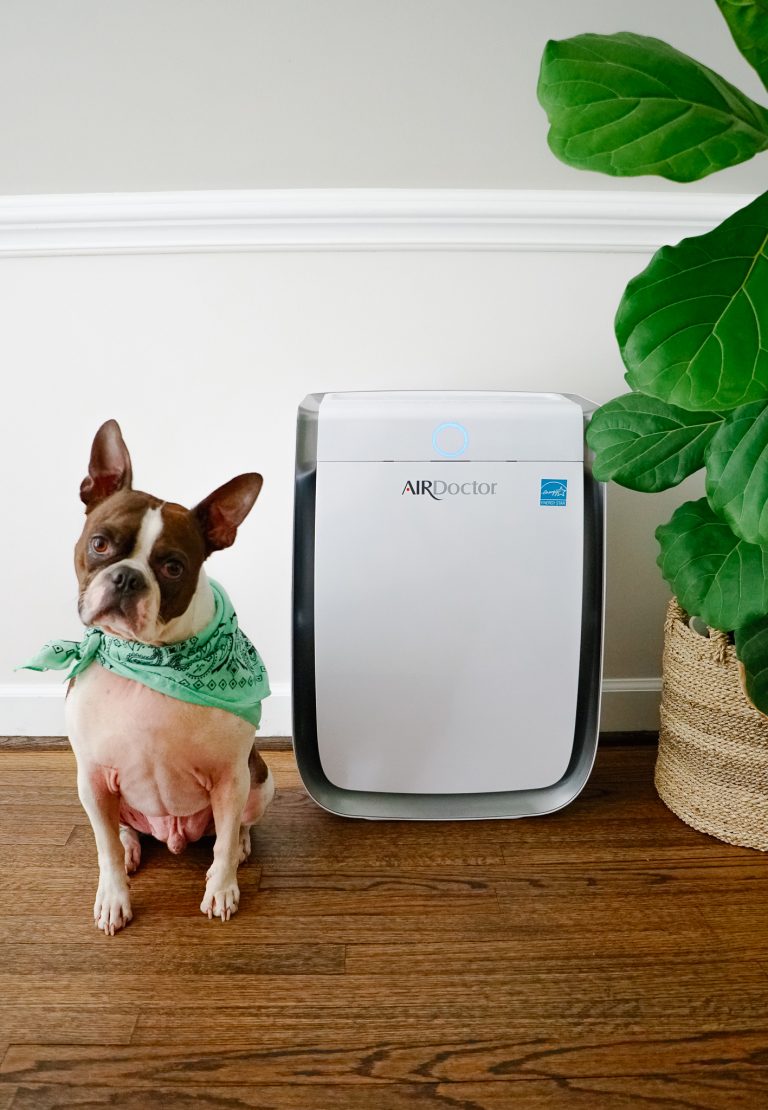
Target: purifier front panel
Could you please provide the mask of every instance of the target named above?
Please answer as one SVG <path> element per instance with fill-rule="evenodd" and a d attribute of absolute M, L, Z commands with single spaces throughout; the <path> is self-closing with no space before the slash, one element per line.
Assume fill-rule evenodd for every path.
<path fill-rule="evenodd" d="M 315 559 L 315 641 L 318 749 L 323 769 L 331 783 L 344 789 L 406 793 L 467 793 L 533 789 L 556 783 L 565 773 L 573 747 L 581 637 L 583 526 L 583 471 L 581 463 L 451 463 L 321 462 L 317 469 Z"/>

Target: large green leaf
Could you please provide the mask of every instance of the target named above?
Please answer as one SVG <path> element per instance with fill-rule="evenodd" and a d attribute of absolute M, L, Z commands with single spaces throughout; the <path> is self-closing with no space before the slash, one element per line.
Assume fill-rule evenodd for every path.
<path fill-rule="evenodd" d="M 747 695 L 755 707 L 763 713 L 768 713 L 768 617 L 764 617 L 736 630 L 735 637 L 737 654 L 744 667 Z"/>
<path fill-rule="evenodd" d="M 768 147 L 768 112 L 711 70 L 658 39 L 624 32 L 608 36 L 586 34 L 562 41 L 550 41 L 544 50 L 537 93 L 550 121 L 549 144 L 556 156 L 571 166 L 619 176 L 653 174 L 679 181 L 699 180 L 713 171 L 745 161 Z"/>
<path fill-rule="evenodd" d="M 759 74 L 764 84 L 768 87 L 768 2 L 764 0 L 715 0 L 728 24 L 735 42 L 741 52 Z"/>
<path fill-rule="evenodd" d="M 596 455 L 592 474 L 600 481 L 612 480 L 628 488 L 644 492 L 656 492 L 672 487 L 703 466 L 705 451 L 722 419 L 718 414 L 707 412 L 695 413 L 678 408 L 638 393 L 631 393 L 616 398 L 601 407 L 592 418 L 587 433 L 588 444 Z"/>
<path fill-rule="evenodd" d="M 768 402 L 757 402 L 737 409 L 727 417 L 713 438 L 706 457 L 708 499 L 713 509 L 727 521 L 737 536 L 749 542 L 768 546 Z"/>
<path fill-rule="evenodd" d="M 715 515 L 705 498 L 698 501 L 686 503 L 676 511 L 670 521 L 655 531 L 661 550 L 658 560 L 663 576 L 688 612 L 698 616 L 711 626 L 728 632 L 768 613 L 768 550 L 738 539 L 725 521 Z"/>
<path fill-rule="evenodd" d="M 645 270 L 628 284 L 616 316 L 616 333 L 627 370 L 627 381 L 635 389 L 686 409 L 724 411 L 768 397 L 768 335 L 768 193 L 763 194 L 710 232 L 658 250 Z"/>

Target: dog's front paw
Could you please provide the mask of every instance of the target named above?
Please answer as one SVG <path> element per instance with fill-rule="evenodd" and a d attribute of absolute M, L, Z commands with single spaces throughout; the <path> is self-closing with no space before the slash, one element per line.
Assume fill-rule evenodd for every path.
<path fill-rule="evenodd" d="M 97 927 L 108 935 L 114 936 L 115 932 L 127 925 L 132 918 L 129 889 L 126 881 L 110 875 L 101 875 L 94 905 L 94 920 Z"/>
<path fill-rule="evenodd" d="M 200 907 L 202 913 L 207 914 L 208 918 L 219 917 L 222 922 L 228 921 L 233 914 L 237 912 L 240 894 L 239 887 L 235 877 L 225 878 L 222 882 L 215 874 L 211 874 L 207 883 L 204 897 Z"/>

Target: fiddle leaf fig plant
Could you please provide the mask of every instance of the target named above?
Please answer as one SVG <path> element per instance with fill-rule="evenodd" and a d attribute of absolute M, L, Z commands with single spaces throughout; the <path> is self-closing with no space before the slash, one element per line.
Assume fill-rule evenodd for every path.
<path fill-rule="evenodd" d="M 606 36 L 587 34 L 559 42 L 550 42 L 545 49 L 538 94 L 550 120 L 549 146 L 560 159 L 576 168 L 596 170 L 615 176 L 655 174 L 677 181 L 691 181 L 747 159 L 768 147 L 768 112 L 714 72 L 658 39 L 627 33 Z"/>
<path fill-rule="evenodd" d="M 687 611 L 723 631 L 733 633 L 748 695 L 759 710 L 768 714 L 768 191 L 708 232 L 660 249 L 625 289 L 616 315 L 615 329 L 630 391 L 601 406 L 587 429 L 596 478 L 643 492 L 667 490 L 704 467 L 707 497 L 683 504 L 657 532 L 660 571 Z M 549 118 L 549 146 L 558 158 L 571 166 L 618 176 L 653 174 L 679 182 L 698 180 L 768 149 L 768 110 L 710 69 L 658 39 L 625 32 L 612 35 L 586 34 L 545 46 L 537 95 Z M 768 0 L 715 0 L 738 47 L 768 89 Z"/>
<path fill-rule="evenodd" d="M 765 17 L 768 12 L 768 4 L 763 0 L 716 0 L 718 6 L 728 24 L 737 47 L 758 73 L 764 85 L 768 89 L 768 28 Z"/>

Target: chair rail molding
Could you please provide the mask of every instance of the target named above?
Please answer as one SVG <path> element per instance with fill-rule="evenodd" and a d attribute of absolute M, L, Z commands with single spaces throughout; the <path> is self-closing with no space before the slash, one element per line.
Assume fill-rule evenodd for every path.
<path fill-rule="evenodd" d="M 37 682 L 0 685 L 0 748 L 3 736 L 22 737 L 62 736 L 65 732 L 64 711 L 65 683 Z M 661 677 L 644 678 L 607 678 L 603 680 L 602 694 L 601 727 L 604 731 L 628 732 L 658 729 L 658 711 L 661 687 Z M 289 683 L 271 683 L 272 694 L 264 703 L 260 733 L 264 736 L 288 736 L 292 735 L 291 692 Z"/>
<path fill-rule="evenodd" d="M 754 198 L 739 194 L 646 192 L 612 189 L 598 191 L 399 189 L 285 189 L 9 196 L 0 197 L 0 256 L 302 250 L 483 250 L 629 252 L 647 253 L 668 241 L 705 232 Z"/>

